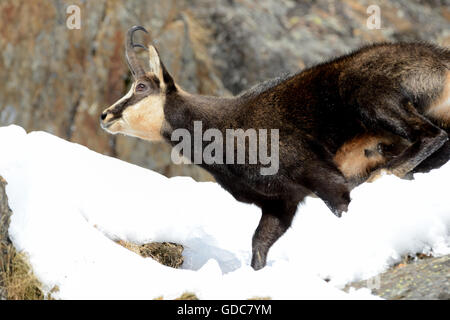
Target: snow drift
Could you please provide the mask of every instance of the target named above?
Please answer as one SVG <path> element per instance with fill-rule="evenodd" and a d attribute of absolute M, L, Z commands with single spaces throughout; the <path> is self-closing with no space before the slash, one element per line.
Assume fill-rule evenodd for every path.
<path fill-rule="evenodd" d="M 380 273 L 408 253 L 431 253 L 438 255 L 450 253 L 450 201 L 447 190 L 450 164 L 428 174 L 417 174 L 415 181 L 405 181 L 388 175 L 372 184 L 364 184 L 353 191 L 349 211 L 340 219 L 336 218 L 319 199 L 309 198 L 300 206 L 292 227 L 270 250 L 267 267 L 256 272 L 250 268 L 251 238 L 260 217 L 259 208 L 240 203 L 215 183 L 199 183 L 185 177 L 167 178 L 159 174 L 92 151 L 43 132 L 27 133 L 18 126 L 0 127 L 0 174 L 9 182 L 6 189 L 13 214 L 9 231 L 14 245 L 28 254 L 35 273 L 48 290 L 57 285 L 60 291 L 53 296 L 64 299 L 91 298 L 175 298 L 185 292 L 192 292 L 202 299 L 240 299 L 269 296 L 274 299 L 335 299 L 374 298 L 366 288 L 346 293 L 339 289 L 350 281 L 366 279 Z M 185 247 L 183 269 L 166 268 L 150 258 L 143 258 L 115 243 L 119 239 L 136 243 L 167 241 L 179 243 Z"/>

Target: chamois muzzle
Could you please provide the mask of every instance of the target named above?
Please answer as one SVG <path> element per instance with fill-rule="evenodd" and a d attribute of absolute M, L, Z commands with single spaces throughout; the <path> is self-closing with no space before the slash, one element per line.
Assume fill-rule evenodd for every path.
<path fill-rule="evenodd" d="M 106 129 L 112 125 L 115 122 L 113 121 L 118 119 L 114 119 L 114 115 L 105 111 L 105 112 L 102 113 L 100 117 L 100 124 L 103 129 Z"/>
<path fill-rule="evenodd" d="M 146 73 L 142 67 L 139 62 L 135 52 L 133 48 L 138 47 L 143 48 L 147 50 L 148 49 L 139 44 L 135 44 L 133 41 L 133 36 L 134 32 L 140 30 L 148 33 L 144 27 L 140 26 L 134 26 L 128 30 L 126 38 L 125 50 L 126 58 L 127 62 L 132 73 L 135 79 L 142 77 Z"/>

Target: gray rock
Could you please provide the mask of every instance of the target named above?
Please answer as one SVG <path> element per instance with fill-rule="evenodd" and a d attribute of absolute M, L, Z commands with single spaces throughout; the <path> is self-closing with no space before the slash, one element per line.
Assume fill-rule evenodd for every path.
<path fill-rule="evenodd" d="M 11 211 L 9 207 L 5 189 L 6 182 L 0 175 L 0 300 L 5 300 L 7 296 L 6 290 L 2 285 L 2 274 L 1 270 L 3 269 L 7 254 L 6 249 L 11 244 L 10 240 L 8 236 L 8 230 L 10 221 Z"/>
<path fill-rule="evenodd" d="M 350 284 L 346 287 L 362 288 L 364 287 L 372 289 L 372 293 L 386 299 L 395 300 L 450 300 L 450 254 L 442 257 L 438 257 L 428 258 L 392 268 L 376 277 L 366 281 L 361 281 Z"/>

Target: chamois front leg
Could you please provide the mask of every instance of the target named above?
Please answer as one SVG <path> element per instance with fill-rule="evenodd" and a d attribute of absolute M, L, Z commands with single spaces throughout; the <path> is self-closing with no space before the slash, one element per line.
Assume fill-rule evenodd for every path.
<path fill-rule="evenodd" d="M 347 211 L 350 200 L 350 187 L 346 179 L 340 171 L 335 166 L 324 161 L 316 160 L 307 165 L 303 165 L 300 171 L 295 174 L 295 181 L 308 189 L 324 201 L 328 207 L 337 217 L 341 217 L 342 213 Z"/>
<path fill-rule="evenodd" d="M 270 248 L 285 232 L 290 226 L 296 211 L 298 202 L 290 202 L 279 200 L 280 201 L 275 200 L 273 201 L 269 201 L 262 205 L 262 214 L 261 219 L 252 239 L 252 256 L 251 265 L 253 269 L 258 270 L 263 268 L 266 264 L 267 255 Z"/>

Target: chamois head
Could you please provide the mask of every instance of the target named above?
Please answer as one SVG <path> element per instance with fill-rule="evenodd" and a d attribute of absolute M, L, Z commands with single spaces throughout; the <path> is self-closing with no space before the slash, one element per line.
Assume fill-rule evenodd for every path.
<path fill-rule="evenodd" d="M 137 137 L 148 140 L 161 140 L 161 129 L 164 122 L 164 113 L 163 109 L 166 95 L 172 90 L 176 90 L 173 80 L 165 68 L 155 47 L 151 45 L 146 48 L 139 44 L 134 44 L 133 39 L 133 35 L 135 31 L 140 30 L 147 32 L 142 26 L 135 26 L 129 29 L 126 38 L 125 50 L 127 62 L 134 79 L 134 81 L 128 93 L 111 106 L 104 110 L 100 118 L 102 128 L 113 134 L 122 133 L 128 135 Z M 150 71 L 146 73 L 139 62 L 133 48 L 140 47 L 148 50 Z"/>

